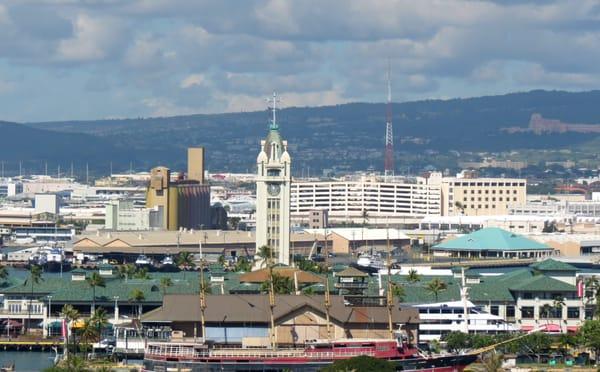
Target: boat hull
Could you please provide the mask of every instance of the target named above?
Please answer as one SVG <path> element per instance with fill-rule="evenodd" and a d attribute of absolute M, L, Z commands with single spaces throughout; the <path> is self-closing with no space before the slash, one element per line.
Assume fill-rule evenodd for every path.
<path fill-rule="evenodd" d="M 267 360 L 261 361 L 244 361 L 240 360 L 234 361 L 227 361 L 175 360 L 144 358 L 142 371 L 152 372 L 167 371 L 209 372 L 218 371 L 286 371 L 309 372 L 317 372 L 321 369 L 333 363 L 333 360 L 309 361 L 300 359 L 296 360 L 276 361 L 271 361 Z M 461 372 L 467 366 L 477 360 L 477 355 L 457 355 L 455 356 L 449 356 L 426 358 L 405 359 L 392 361 L 396 366 L 396 371 Z"/>

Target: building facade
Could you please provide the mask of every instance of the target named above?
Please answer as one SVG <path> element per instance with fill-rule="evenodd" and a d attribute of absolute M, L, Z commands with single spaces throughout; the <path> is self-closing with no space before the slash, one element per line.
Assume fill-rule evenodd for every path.
<path fill-rule="evenodd" d="M 291 174 L 291 159 L 287 149 L 287 141 L 282 139 L 276 119 L 276 110 L 274 106 L 273 116 L 266 139 L 261 141 L 261 150 L 257 158 L 256 199 L 256 250 L 263 246 L 267 246 L 271 248 L 273 256 L 276 262 L 288 265 L 290 261 L 290 196 Z"/>
<path fill-rule="evenodd" d="M 162 219 L 163 216 L 157 207 L 153 208 L 135 208 L 133 202 L 128 200 L 113 201 L 106 206 L 105 228 L 109 230 L 120 231 L 135 231 L 148 230 L 156 228 L 160 228 L 163 226 Z"/>
<path fill-rule="evenodd" d="M 196 229 L 200 229 L 209 227 L 211 222 L 210 213 L 210 186 L 201 184 L 196 180 L 188 180 L 170 181 L 170 170 L 165 167 L 157 167 L 151 170 L 151 180 L 147 191 L 146 204 L 147 208 L 156 208 L 161 215 L 162 221 L 162 229 L 177 230 L 181 228 Z"/>
<path fill-rule="evenodd" d="M 444 178 L 442 182 L 442 215 L 459 215 L 474 216 L 481 215 L 485 216 L 494 215 L 506 215 L 509 211 L 509 206 L 524 204 L 526 201 L 526 179 L 494 178 L 479 178 L 457 177 L 455 178 Z"/>
<path fill-rule="evenodd" d="M 311 211 L 318 209 L 327 210 L 329 219 L 336 222 L 359 223 L 368 222 L 372 223 L 401 222 L 408 218 L 420 218 L 430 215 L 440 215 L 441 193 L 441 174 L 436 183 L 433 177 L 427 178 L 419 177 L 413 180 L 397 181 L 381 181 L 374 177 L 363 177 L 359 180 L 353 181 L 295 181 L 292 185 L 291 196 L 292 219 L 306 222 L 310 220 Z"/>

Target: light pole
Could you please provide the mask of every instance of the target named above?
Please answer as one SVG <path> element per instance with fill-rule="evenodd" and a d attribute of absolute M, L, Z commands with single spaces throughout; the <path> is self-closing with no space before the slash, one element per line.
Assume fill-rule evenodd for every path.
<path fill-rule="evenodd" d="M 119 296 L 115 296 L 113 297 L 114 301 L 114 319 L 115 323 L 117 322 L 119 317 L 118 304 Z"/>
<path fill-rule="evenodd" d="M 48 295 L 47 297 L 49 301 L 48 312 L 48 318 L 52 317 L 51 316 L 51 309 L 52 303 L 51 301 L 53 296 L 52 295 Z"/>

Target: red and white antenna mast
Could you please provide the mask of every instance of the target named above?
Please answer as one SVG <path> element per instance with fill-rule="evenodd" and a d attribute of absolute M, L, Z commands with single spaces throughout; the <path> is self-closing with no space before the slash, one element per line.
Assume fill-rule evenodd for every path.
<path fill-rule="evenodd" d="M 387 90 L 386 121 L 385 151 L 384 166 L 384 173 L 385 177 L 394 175 L 394 162 L 393 135 L 392 114 L 391 91 L 391 75 L 390 71 L 391 69 L 389 60 L 388 60 L 387 83 Z"/>

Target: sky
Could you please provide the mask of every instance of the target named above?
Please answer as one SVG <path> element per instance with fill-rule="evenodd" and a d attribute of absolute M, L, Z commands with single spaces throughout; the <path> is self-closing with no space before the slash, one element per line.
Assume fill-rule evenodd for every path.
<path fill-rule="evenodd" d="M 598 88 L 600 81 L 600 2 L 596 0 L 534 1 L 366 0 L 238 0 L 0 0 L 0 120 L 23 122 L 86 119 L 124 118 L 264 110 L 267 105 L 265 99 L 275 90 L 280 94 L 282 107 L 328 105 L 350 102 L 383 102 L 386 98 L 386 69 L 390 60 L 393 101 L 479 96 L 537 89 L 589 90 Z"/>

